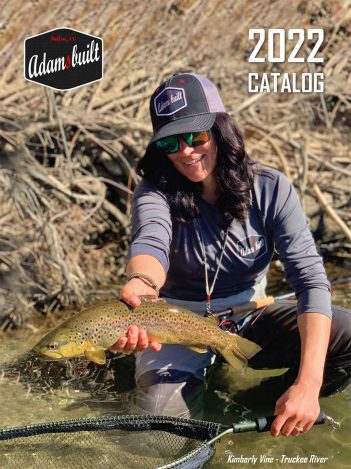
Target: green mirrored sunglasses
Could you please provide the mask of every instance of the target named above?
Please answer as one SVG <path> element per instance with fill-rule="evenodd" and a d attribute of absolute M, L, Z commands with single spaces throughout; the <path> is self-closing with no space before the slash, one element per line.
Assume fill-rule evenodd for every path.
<path fill-rule="evenodd" d="M 180 146 L 179 142 L 181 137 L 188 145 L 193 147 L 201 145 L 209 141 L 211 137 L 211 133 L 209 129 L 205 131 L 179 134 L 177 135 L 171 135 L 156 141 L 156 146 L 162 153 L 167 154 L 178 153 Z"/>

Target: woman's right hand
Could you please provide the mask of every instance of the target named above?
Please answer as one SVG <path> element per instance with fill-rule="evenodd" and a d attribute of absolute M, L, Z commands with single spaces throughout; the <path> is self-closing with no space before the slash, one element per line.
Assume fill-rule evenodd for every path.
<path fill-rule="evenodd" d="M 145 329 L 140 328 L 135 325 L 131 325 L 128 329 L 126 336 L 120 337 L 114 345 L 109 349 L 115 352 L 121 352 L 127 354 L 132 353 L 135 349 L 140 352 L 144 351 L 149 345 L 152 350 L 159 351 L 162 346 L 159 342 L 153 341 L 149 342 Z M 134 308 L 138 307 L 141 303 L 140 296 L 147 295 L 155 295 L 155 292 L 153 288 L 148 286 L 139 278 L 133 278 L 125 284 L 120 293 L 120 299 Z"/>

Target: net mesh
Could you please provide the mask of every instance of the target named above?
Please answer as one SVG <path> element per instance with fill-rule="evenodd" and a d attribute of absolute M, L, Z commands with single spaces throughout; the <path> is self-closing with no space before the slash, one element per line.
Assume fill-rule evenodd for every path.
<path fill-rule="evenodd" d="M 200 468 L 213 454 L 214 448 L 204 442 L 219 434 L 221 426 L 214 423 L 158 416 L 117 416 L 115 417 L 95 418 L 54 422 L 0 430 L 0 444 L 1 450 L 0 467 L 9 468 L 36 468 L 40 467 L 51 468 L 108 468 L 178 468 Z"/>

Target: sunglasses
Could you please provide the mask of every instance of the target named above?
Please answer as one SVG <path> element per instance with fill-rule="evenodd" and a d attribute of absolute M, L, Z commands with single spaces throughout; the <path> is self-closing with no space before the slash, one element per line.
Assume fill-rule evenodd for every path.
<path fill-rule="evenodd" d="M 193 147 L 202 145 L 210 140 L 211 136 L 210 130 L 206 130 L 206 131 L 187 133 L 176 135 L 171 135 L 156 141 L 156 146 L 162 153 L 167 154 L 178 153 L 180 146 L 180 138 L 182 138 L 188 145 Z"/>

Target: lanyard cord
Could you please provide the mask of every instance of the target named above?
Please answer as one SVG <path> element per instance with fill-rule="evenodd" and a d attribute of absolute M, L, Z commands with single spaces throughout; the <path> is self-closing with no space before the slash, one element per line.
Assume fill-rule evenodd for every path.
<path fill-rule="evenodd" d="M 224 253 L 226 247 L 229 231 L 229 225 L 226 231 L 224 240 L 214 277 L 211 286 L 209 285 L 208 274 L 208 265 L 205 247 L 201 232 L 201 228 L 198 219 L 194 219 L 196 227 L 196 232 L 201 249 L 203 257 L 204 263 L 205 279 L 206 293 L 207 297 L 206 314 L 211 314 L 211 298 L 218 275 Z"/>

